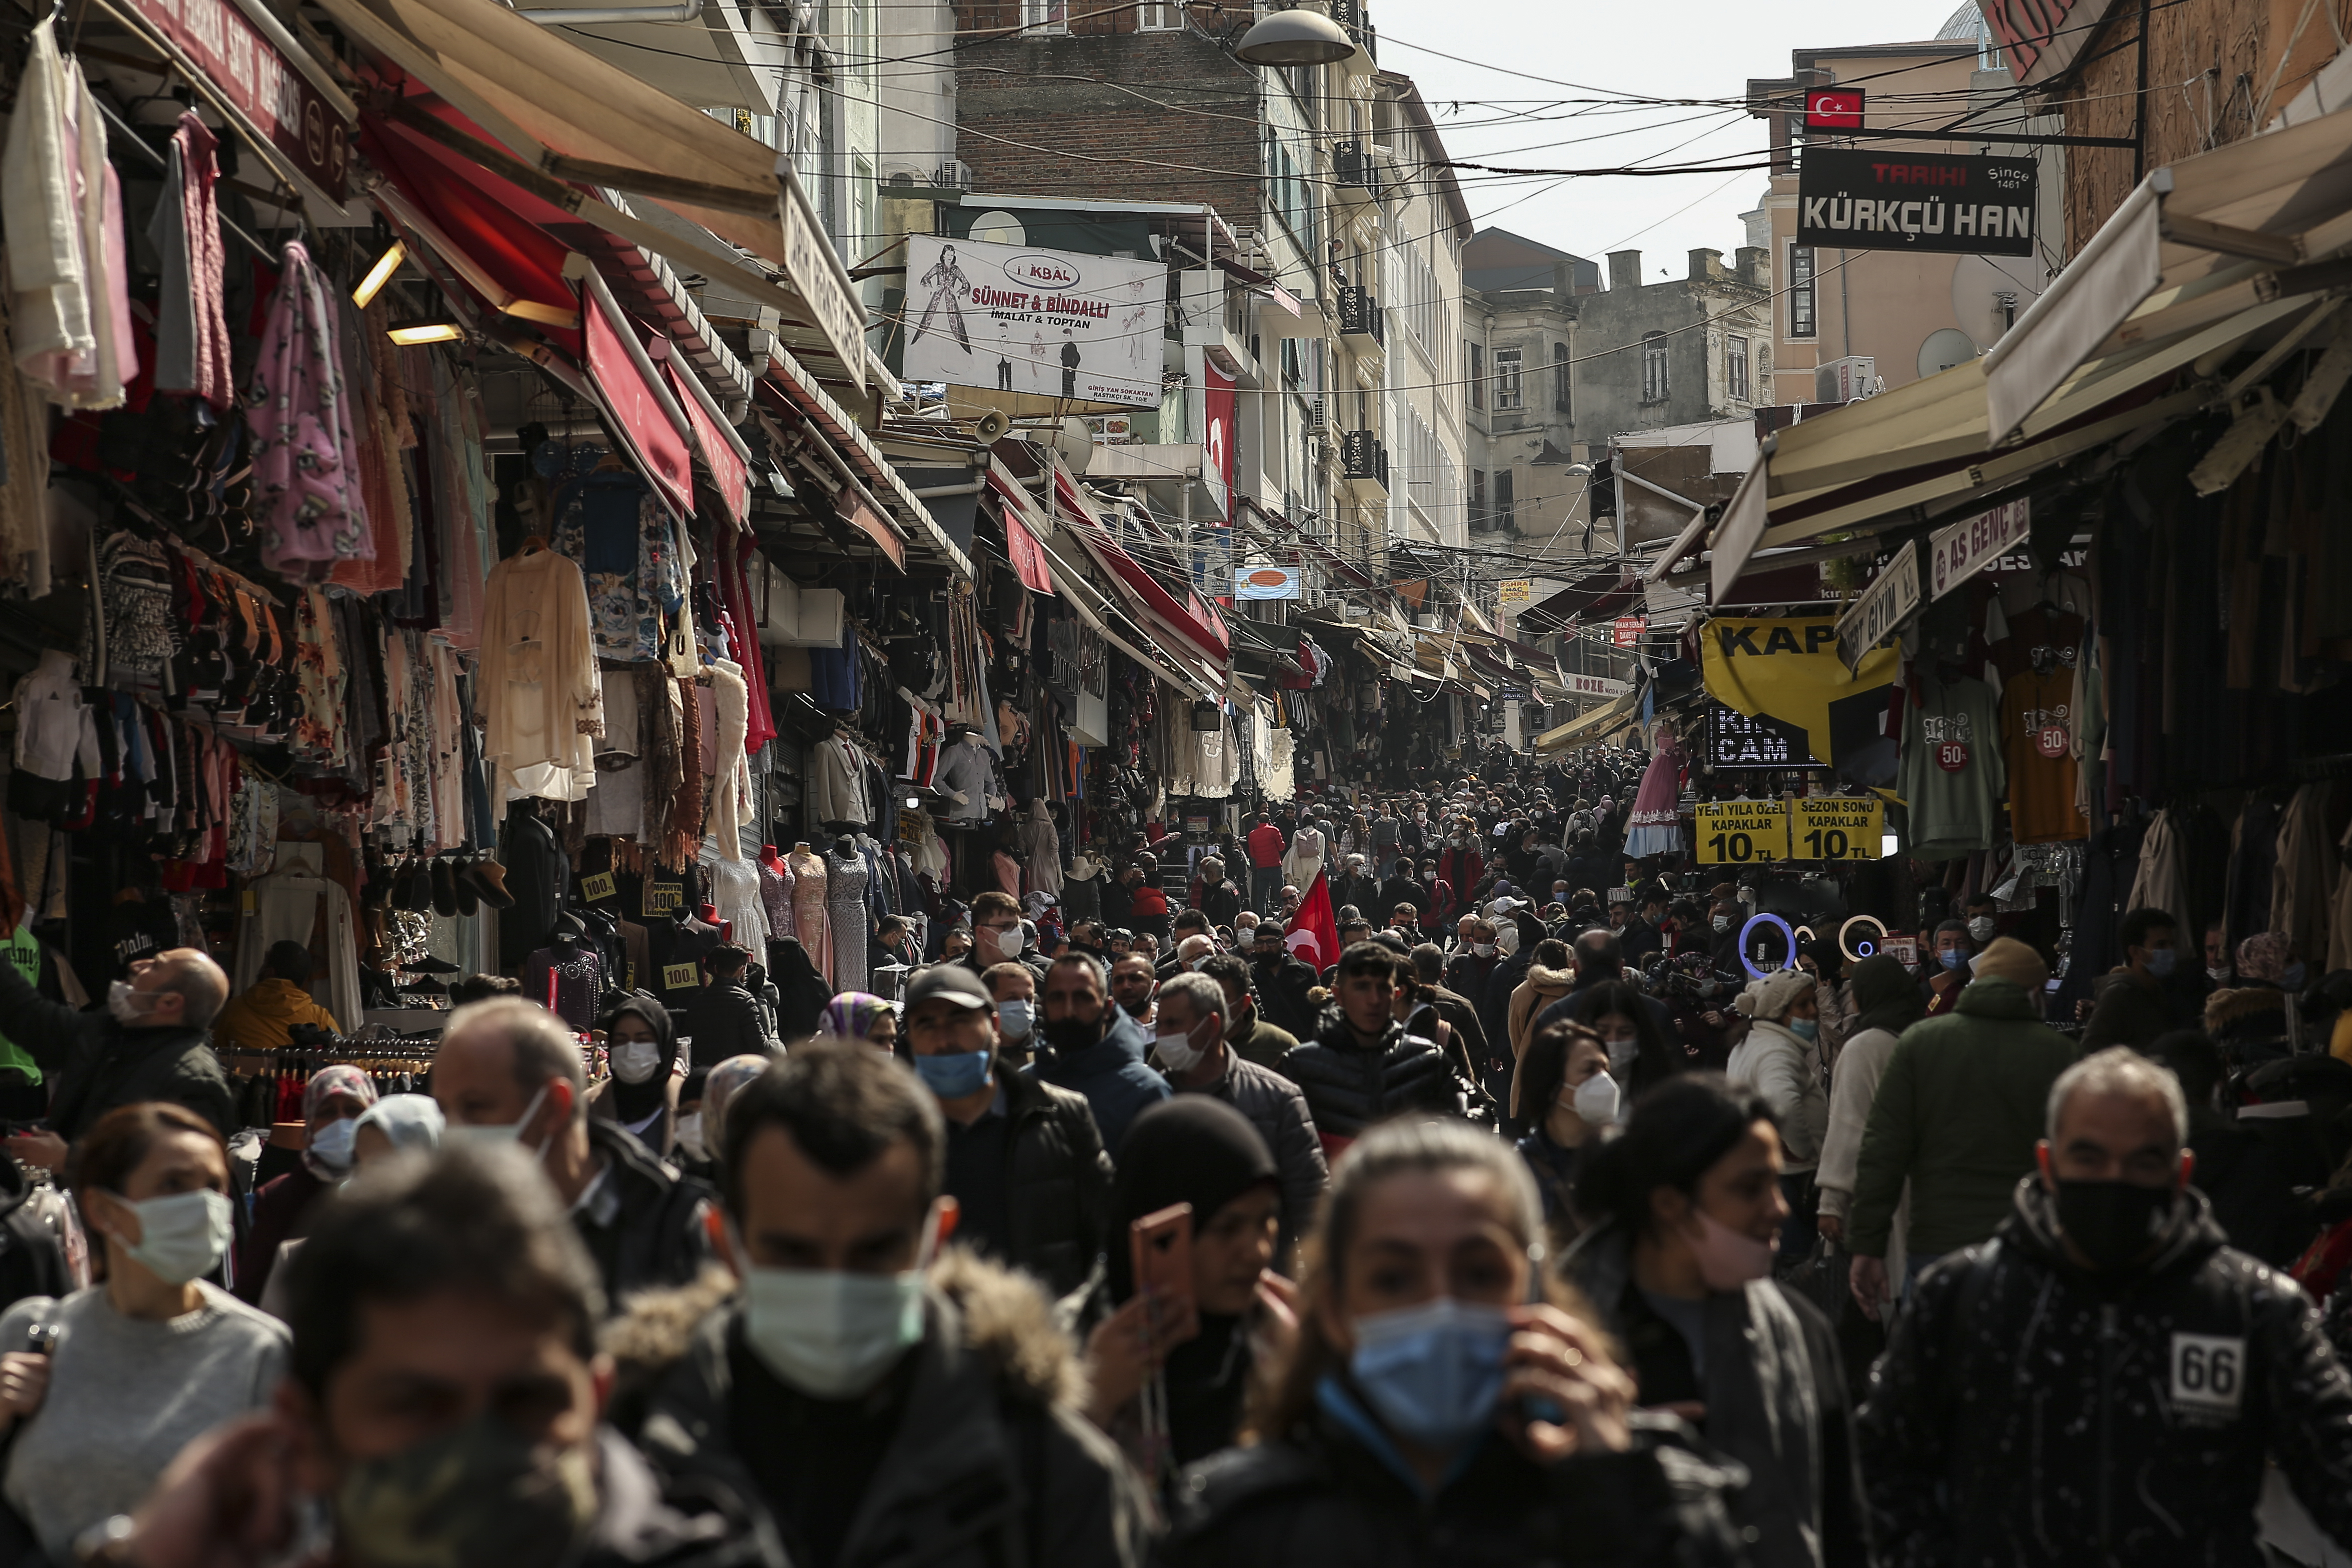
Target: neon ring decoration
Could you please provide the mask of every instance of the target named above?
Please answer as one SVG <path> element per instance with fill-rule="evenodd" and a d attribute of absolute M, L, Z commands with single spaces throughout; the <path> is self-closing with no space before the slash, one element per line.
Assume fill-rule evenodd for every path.
<path fill-rule="evenodd" d="M 1883 950 L 1886 932 L 1884 924 L 1874 917 L 1864 914 L 1857 914 L 1848 919 L 1839 929 L 1839 947 L 1850 961 L 1858 962 L 1864 958 L 1876 955 Z M 1875 930 L 1875 939 L 1865 938 L 1854 945 L 1848 945 L 1847 933 L 1858 923 L 1865 923 Z"/>
<path fill-rule="evenodd" d="M 1759 978 L 1772 972 L 1759 968 L 1748 958 L 1748 939 L 1759 923 L 1767 922 L 1779 929 L 1786 944 L 1786 962 L 1782 967 L 1792 966 L 1797 953 L 1797 943 L 1795 934 L 1787 921 L 1769 912 L 1760 911 L 1749 918 L 1740 932 L 1740 954 L 1743 965 L 1751 976 Z"/>

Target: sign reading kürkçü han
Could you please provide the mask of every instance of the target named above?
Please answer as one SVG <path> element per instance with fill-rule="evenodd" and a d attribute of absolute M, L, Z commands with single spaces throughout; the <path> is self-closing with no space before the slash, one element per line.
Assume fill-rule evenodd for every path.
<path fill-rule="evenodd" d="M 1800 171 L 1798 244 L 1811 247 L 2023 256 L 2033 254 L 2038 169 L 2032 160 L 1814 147 L 1806 150 Z"/>

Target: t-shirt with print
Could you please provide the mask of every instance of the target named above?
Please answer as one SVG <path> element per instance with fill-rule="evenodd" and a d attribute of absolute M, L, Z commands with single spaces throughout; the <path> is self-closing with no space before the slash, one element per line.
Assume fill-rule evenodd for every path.
<path fill-rule="evenodd" d="M 1924 860 L 1948 859 L 1990 847 L 2006 787 L 2005 766 L 2000 746 L 1999 710 L 1991 689 L 1982 681 L 1964 678 L 1939 684 L 1922 683 L 1906 707 L 1904 742 L 1898 765 L 1897 790 L 1908 808 L 1912 853 Z"/>
<path fill-rule="evenodd" d="M 2009 676 L 2000 699 L 2013 840 L 2020 845 L 2074 840 L 2087 837 L 2087 825 L 2077 810 L 2076 761 L 2074 753 L 2075 676 L 2071 667 L 2054 667 L 2044 672 L 2027 667 Z"/>
<path fill-rule="evenodd" d="M 2082 616 L 2038 604 L 2006 619 L 2008 636 L 1992 644 L 1991 656 L 2005 683 L 2024 671 L 2062 671 L 2071 677 L 2078 659 L 2086 624 Z"/>

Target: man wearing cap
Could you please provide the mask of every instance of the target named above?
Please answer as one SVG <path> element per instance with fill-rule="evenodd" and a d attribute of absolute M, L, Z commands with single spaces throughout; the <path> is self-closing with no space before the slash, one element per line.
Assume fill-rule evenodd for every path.
<path fill-rule="evenodd" d="M 1086 1280 L 1100 1250 L 1110 1196 L 1111 1164 L 1086 1098 L 1014 1070 L 999 1059 L 1000 1035 L 994 1002 L 978 976 L 959 966 L 940 963 L 919 972 L 908 990 L 905 1034 L 913 1067 L 939 1101 L 948 1126 L 945 1192 L 959 1204 L 958 1242 L 1034 1275 L 1055 1298 L 1065 1297 Z"/>
<path fill-rule="evenodd" d="M 1283 932 L 1270 922 L 1259 926 L 1250 958 L 1252 976 L 1260 1010 L 1269 1024 L 1296 1037 L 1304 1038 L 1315 1026 L 1317 1009 L 1307 994 L 1318 984 L 1318 970 L 1287 946 Z"/>
<path fill-rule="evenodd" d="M 1873 1316 L 1886 1284 L 1884 1260 L 1897 1204 L 1909 1187 L 1906 1284 L 1944 1254 L 1987 1239 L 2009 1214 L 2017 1182 L 2033 1172 L 2051 1087 L 2078 1055 L 2074 1044 L 2041 1023 L 2047 966 L 2033 949 L 2013 938 L 1996 938 L 1985 950 L 1949 1014 L 1910 1026 L 1890 1056 L 1865 1127 L 1847 1227 L 1854 1296 Z"/>

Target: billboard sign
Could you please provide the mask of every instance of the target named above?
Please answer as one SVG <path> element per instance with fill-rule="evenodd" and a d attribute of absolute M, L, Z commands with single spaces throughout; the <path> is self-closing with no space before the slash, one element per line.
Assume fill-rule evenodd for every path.
<path fill-rule="evenodd" d="M 1798 245 L 2028 257 L 2033 254 L 2038 167 L 2032 159 L 1979 157 L 1921 153 L 1811 148 L 1805 153 L 1799 174 Z"/>
<path fill-rule="evenodd" d="M 904 379 L 1147 408 L 1160 405 L 1167 269 L 1161 263 L 926 236 L 909 236 Z"/>

